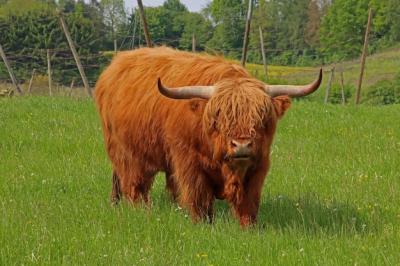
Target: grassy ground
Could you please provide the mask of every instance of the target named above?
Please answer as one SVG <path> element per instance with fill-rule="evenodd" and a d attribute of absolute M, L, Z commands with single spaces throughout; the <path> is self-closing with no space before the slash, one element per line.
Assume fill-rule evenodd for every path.
<path fill-rule="evenodd" d="M 314 103 L 297 102 L 281 122 L 273 149 L 272 168 L 264 188 L 258 226 L 243 231 L 232 217 L 225 202 L 218 202 L 215 225 L 192 224 L 185 211 L 169 201 L 164 190 L 164 179 L 160 173 L 152 190 L 153 207 L 149 210 L 124 204 L 116 208 L 110 208 L 108 198 L 111 187 L 111 169 L 104 150 L 100 127 L 93 103 L 87 99 L 35 97 L 0 99 L 0 265 L 42 264 L 89 265 L 127 264 L 132 265 L 365 265 L 393 265 L 400 262 L 400 175 L 399 157 L 400 143 L 400 106 L 376 107 L 361 106 L 357 107 L 325 106 Z"/>

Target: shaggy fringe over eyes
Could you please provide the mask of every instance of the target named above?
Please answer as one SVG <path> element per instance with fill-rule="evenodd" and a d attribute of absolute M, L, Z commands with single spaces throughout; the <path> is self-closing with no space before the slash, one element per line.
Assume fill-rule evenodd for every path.
<path fill-rule="evenodd" d="M 234 80 L 224 80 L 215 84 L 216 88 L 216 93 L 208 102 L 205 108 L 203 119 L 204 124 L 210 131 L 214 126 L 222 134 L 229 137 L 254 137 L 256 133 L 256 128 L 262 128 L 265 120 L 269 117 L 272 109 L 272 102 L 271 97 L 264 92 L 262 83 L 253 79 L 242 78 Z"/>

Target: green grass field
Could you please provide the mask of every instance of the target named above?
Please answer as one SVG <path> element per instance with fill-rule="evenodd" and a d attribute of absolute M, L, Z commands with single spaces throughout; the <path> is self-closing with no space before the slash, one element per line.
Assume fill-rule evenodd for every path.
<path fill-rule="evenodd" d="M 115 208 L 109 206 L 109 196 L 111 185 L 111 167 L 104 150 L 99 120 L 92 100 L 57 97 L 17 97 L 0 101 L 0 265 L 60 264 L 69 265 L 293 265 L 397 265 L 400 261 L 400 106 L 396 105 L 386 107 L 323 105 L 311 102 L 296 102 L 281 122 L 272 152 L 272 167 L 264 188 L 258 226 L 242 231 L 224 202 L 217 202 L 215 224 L 192 224 L 185 211 L 169 201 L 165 191 L 162 174 L 157 178 L 151 194 L 153 202 L 153 208 L 133 207 L 125 203 Z"/>

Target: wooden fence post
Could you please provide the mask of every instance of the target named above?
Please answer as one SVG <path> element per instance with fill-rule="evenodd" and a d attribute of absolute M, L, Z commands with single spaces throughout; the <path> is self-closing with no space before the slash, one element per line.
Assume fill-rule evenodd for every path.
<path fill-rule="evenodd" d="M 356 94 L 355 103 L 357 106 L 360 102 L 361 94 L 361 90 L 364 73 L 365 67 L 365 63 L 367 54 L 368 44 L 368 39 L 371 25 L 372 19 L 372 8 L 369 8 L 368 20 L 366 29 L 365 33 L 364 44 L 361 59 L 361 66 L 360 77 L 359 77 L 357 89 Z"/>
<path fill-rule="evenodd" d="M 46 49 L 47 62 L 47 66 L 48 70 L 47 68 L 48 78 L 49 94 L 51 97 L 52 95 L 52 81 L 51 68 L 50 53 L 50 49 Z"/>
<path fill-rule="evenodd" d="M 195 34 L 192 34 L 192 52 L 195 52 L 196 50 L 196 41 Z"/>
<path fill-rule="evenodd" d="M 13 84 L 15 88 L 18 92 L 18 93 L 22 94 L 23 93 L 20 87 L 19 86 L 17 81 L 15 77 L 11 67 L 9 63 L 5 53 L 0 43 L 0 54 L 5 64 L 10 77 Z"/>
<path fill-rule="evenodd" d="M 342 70 L 340 73 L 341 91 L 342 101 L 343 106 L 346 102 L 344 88 L 345 90 L 344 85 L 344 74 Z"/>
<path fill-rule="evenodd" d="M 75 79 L 73 76 L 70 86 L 71 91 L 72 90 L 74 86 Z"/>
<path fill-rule="evenodd" d="M 137 0 L 138 5 L 141 18 L 143 26 L 144 33 L 146 41 L 148 47 L 153 47 L 148 29 L 147 21 L 145 15 L 144 9 L 143 7 L 142 0 Z"/>
<path fill-rule="evenodd" d="M 78 54 L 75 48 L 75 46 L 71 37 L 69 31 L 61 13 L 59 13 L 59 14 L 61 25 L 65 34 L 70 48 L 73 55 L 80 74 L 85 88 L 88 95 L 91 96 L 92 96 L 91 88 L 90 87 L 86 76 L 82 65 Z"/>
<path fill-rule="evenodd" d="M 27 91 L 29 95 L 31 92 L 33 81 L 36 70 L 37 69 L 33 69 L 30 81 L 29 82 L 28 88 Z"/>
<path fill-rule="evenodd" d="M 328 102 L 328 100 L 332 84 L 334 76 L 335 68 L 335 66 L 333 66 L 331 70 L 330 76 L 328 82 L 325 95 L 324 103 L 327 104 Z"/>
<path fill-rule="evenodd" d="M 267 62 L 266 59 L 264 43 L 263 36 L 263 34 L 261 26 L 259 26 L 260 43 L 261 49 L 262 57 L 264 68 L 265 75 L 268 80 Z"/>
<path fill-rule="evenodd" d="M 68 92 L 68 93 L 69 98 L 72 94 L 73 86 L 74 88 L 75 77 L 73 77 L 71 81 L 71 82 Z"/>
<path fill-rule="evenodd" d="M 252 13 L 252 0 L 249 0 L 249 4 L 248 9 L 246 21 L 245 32 L 243 44 L 242 55 L 241 62 L 241 64 L 244 68 L 247 59 L 247 55 L 248 43 L 250 28 Z"/>

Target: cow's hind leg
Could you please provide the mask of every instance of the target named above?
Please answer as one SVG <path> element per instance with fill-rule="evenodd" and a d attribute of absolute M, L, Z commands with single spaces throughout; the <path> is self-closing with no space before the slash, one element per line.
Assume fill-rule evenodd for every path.
<path fill-rule="evenodd" d="M 130 184 L 130 188 L 129 193 L 127 196 L 129 201 L 133 203 L 138 203 L 142 200 L 146 205 L 150 205 L 150 201 L 149 192 L 154 179 L 154 175 L 147 175 L 145 176 L 140 176 L 139 178 L 135 178 L 135 180 Z"/>
<path fill-rule="evenodd" d="M 177 185 L 175 179 L 175 178 L 170 172 L 166 172 L 165 174 L 166 180 L 166 189 L 169 193 L 170 196 L 173 201 L 176 201 L 178 196 L 178 190 Z"/>
<path fill-rule="evenodd" d="M 147 169 L 143 169 L 142 167 L 135 167 L 137 168 L 132 167 L 128 173 L 128 175 L 124 177 L 121 183 L 121 190 L 124 195 L 127 199 L 129 201 L 134 204 L 139 203 L 142 201 L 149 206 L 150 202 L 149 192 L 154 180 L 155 171 L 151 171 Z"/>
<path fill-rule="evenodd" d="M 141 182 L 138 187 L 140 192 L 140 196 L 143 201 L 146 205 L 150 206 L 151 202 L 149 194 L 151 187 L 153 183 L 156 172 L 152 172 L 151 173 L 147 173 L 143 176 L 143 180 Z"/>
<path fill-rule="evenodd" d="M 121 198 L 120 180 L 119 179 L 118 175 L 117 175 L 115 170 L 114 169 L 112 176 L 112 190 L 110 199 L 111 201 L 111 205 L 114 206 L 118 204 Z"/>

